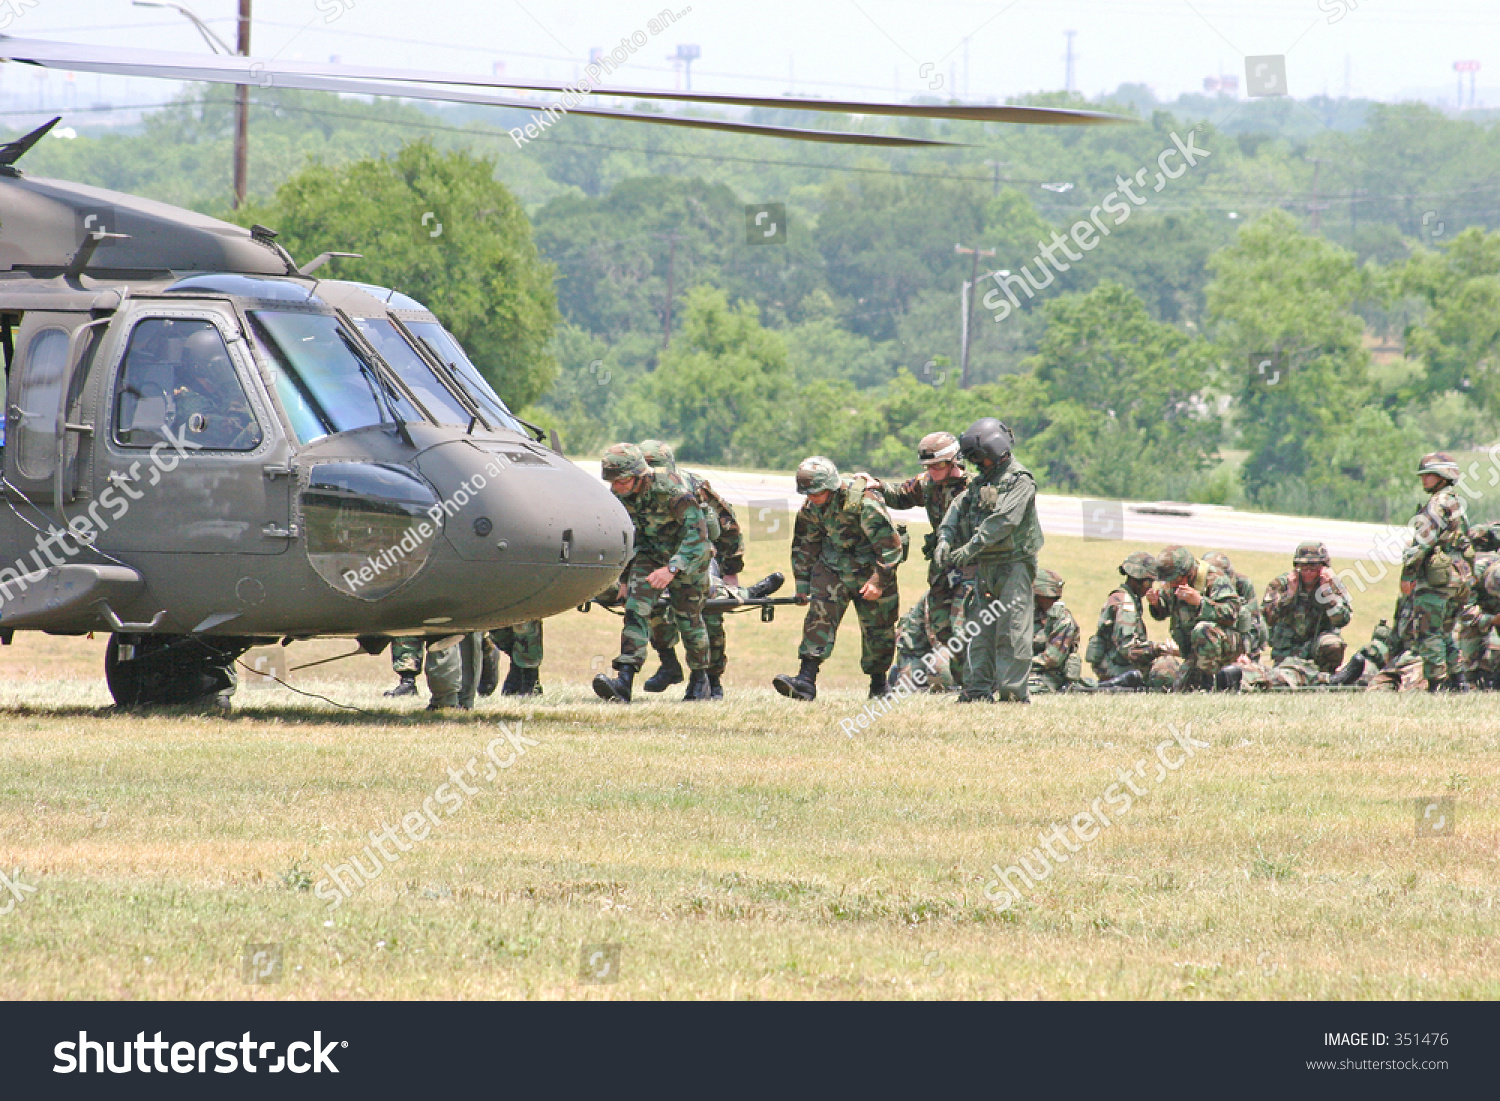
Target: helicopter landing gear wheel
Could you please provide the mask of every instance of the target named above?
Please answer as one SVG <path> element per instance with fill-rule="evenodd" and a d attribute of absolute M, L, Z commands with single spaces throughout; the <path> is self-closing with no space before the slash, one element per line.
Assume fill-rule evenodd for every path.
<path fill-rule="evenodd" d="M 233 663 L 249 646 L 236 639 L 212 639 L 187 635 L 150 635 L 113 633 L 106 652 L 105 671 L 107 683 L 116 704 L 123 708 L 193 705 L 206 705 L 226 711 L 237 683 Z"/>

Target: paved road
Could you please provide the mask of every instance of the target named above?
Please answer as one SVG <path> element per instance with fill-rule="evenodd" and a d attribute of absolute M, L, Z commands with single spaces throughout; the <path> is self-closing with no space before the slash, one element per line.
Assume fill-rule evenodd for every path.
<path fill-rule="evenodd" d="M 1347 521 L 1239 511 L 1228 507 L 1166 503 L 1104 501 L 1049 494 L 1038 495 L 1038 511 L 1045 533 L 1111 541 L 1123 539 L 1154 545 L 1180 543 L 1194 549 L 1251 550 L 1290 555 L 1300 541 L 1317 538 L 1326 543 L 1335 559 L 1369 558 L 1379 553 L 1388 562 L 1399 561 L 1399 548 L 1406 540 L 1401 528 Z M 693 467 L 711 480 L 715 488 L 741 511 L 742 524 L 776 524 L 782 510 L 795 510 L 801 504 L 790 475 L 761 474 Z M 906 510 L 896 514 L 901 520 L 925 523 L 925 511 Z"/>

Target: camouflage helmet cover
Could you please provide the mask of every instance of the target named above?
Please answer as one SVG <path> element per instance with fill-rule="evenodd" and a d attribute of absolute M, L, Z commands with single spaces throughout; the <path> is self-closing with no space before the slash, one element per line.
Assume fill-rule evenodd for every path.
<path fill-rule="evenodd" d="M 829 459 L 822 456 L 813 456 L 803 460 L 797 469 L 795 479 L 797 493 L 804 495 L 840 489 L 840 477 L 836 465 Z"/>
<path fill-rule="evenodd" d="M 652 439 L 640 441 L 639 448 L 647 464 L 654 469 L 675 472 L 676 466 L 674 449 L 664 441 Z"/>
<path fill-rule="evenodd" d="M 650 473 L 650 468 L 639 447 L 635 444 L 626 442 L 612 445 L 605 450 L 601 463 L 601 475 L 604 480 L 613 482 L 622 478 L 640 476 Z"/>
<path fill-rule="evenodd" d="M 1188 574 L 1194 569 L 1196 561 L 1191 551 L 1181 546 L 1169 545 L 1160 552 L 1155 561 L 1156 578 L 1160 581 L 1171 581 Z"/>
<path fill-rule="evenodd" d="M 1326 566 L 1330 564 L 1330 556 L 1326 545 L 1317 541 L 1307 541 L 1299 544 L 1296 549 L 1293 560 L 1294 566 Z"/>
<path fill-rule="evenodd" d="M 923 467 L 958 461 L 960 456 L 959 440 L 950 433 L 943 431 L 937 431 L 924 436 L 919 444 L 919 459 Z"/>
<path fill-rule="evenodd" d="M 1129 555 L 1119 567 L 1119 572 L 1125 576 L 1142 580 L 1155 580 L 1155 559 L 1150 553 L 1137 551 Z"/>
<path fill-rule="evenodd" d="M 1429 453 L 1423 456 L 1419 464 L 1418 475 L 1434 474 L 1444 478 L 1450 482 L 1456 482 L 1460 476 L 1458 465 L 1450 454 L 1442 451 Z"/>
<path fill-rule="evenodd" d="M 1496 561 L 1487 568 L 1483 575 L 1483 585 L 1487 594 L 1493 598 L 1500 598 L 1500 561 Z"/>
<path fill-rule="evenodd" d="M 1033 592 L 1036 597 L 1057 599 L 1061 597 L 1065 582 L 1059 574 L 1049 569 L 1038 569 L 1033 585 Z"/>
<path fill-rule="evenodd" d="M 1233 573 L 1232 564 L 1228 556 L 1222 552 L 1211 552 L 1203 556 L 1203 560 L 1228 575 Z"/>

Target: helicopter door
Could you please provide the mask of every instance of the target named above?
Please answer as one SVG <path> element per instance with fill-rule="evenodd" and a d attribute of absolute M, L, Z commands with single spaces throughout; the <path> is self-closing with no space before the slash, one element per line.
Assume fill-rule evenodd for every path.
<path fill-rule="evenodd" d="M 106 321 L 90 321 L 87 314 L 29 312 L 14 342 L 15 360 L 9 379 L 0 444 L 5 442 L 5 495 L 44 507 L 72 501 L 79 491 L 79 435 L 89 430 L 75 422 L 90 361 Z"/>
<path fill-rule="evenodd" d="M 110 543 L 120 549 L 171 553 L 280 554 L 297 535 L 290 524 L 290 478 L 286 476 L 288 447 L 256 376 L 232 315 L 208 309 L 170 309 L 142 306 L 130 316 L 101 414 L 93 467 L 95 494 L 115 519 L 109 522 Z"/>

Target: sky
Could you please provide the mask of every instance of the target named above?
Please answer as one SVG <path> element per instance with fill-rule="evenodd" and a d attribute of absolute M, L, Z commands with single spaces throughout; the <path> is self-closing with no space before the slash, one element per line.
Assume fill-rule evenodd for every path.
<path fill-rule="evenodd" d="M 593 47 L 611 48 L 667 9 L 676 19 L 632 56 L 624 79 L 634 87 L 679 88 L 684 75 L 667 57 L 685 43 L 700 48 L 692 73 L 694 89 L 902 100 L 919 93 L 979 101 L 1065 87 L 1067 31 L 1073 31 L 1074 88 L 1092 96 L 1128 82 L 1148 84 L 1162 100 L 1203 88 L 1204 77 L 1235 74 L 1246 91 L 1246 57 L 1284 56 L 1287 90 L 1295 97 L 1347 94 L 1383 100 L 1456 97 L 1455 61 L 1479 61 L 1479 104 L 1500 107 L 1500 4 L 1470 0 L 799 0 L 425 0 L 253 0 L 252 53 L 263 57 L 491 73 L 498 62 L 509 79 L 572 79 Z M 127 0 L 13 0 L 0 6 L 0 31 L 6 34 L 129 48 L 203 52 L 208 48 L 188 21 L 172 10 L 134 6 Z M 162 82 L 32 73 L 0 64 L 0 93 L 9 108 L 157 102 L 169 98 L 175 86 Z M 236 0 L 188 0 L 187 6 L 232 43 Z"/>

